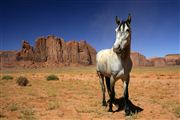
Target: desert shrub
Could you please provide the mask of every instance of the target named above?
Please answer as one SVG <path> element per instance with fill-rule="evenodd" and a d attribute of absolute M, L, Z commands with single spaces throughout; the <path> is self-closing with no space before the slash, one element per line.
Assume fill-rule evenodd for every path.
<path fill-rule="evenodd" d="M 174 110 L 175 113 L 178 118 L 180 118 L 180 106 L 177 106 Z"/>
<path fill-rule="evenodd" d="M 12 80 L 13 78 L 13 77 L 9 75 L 6 75 L 1 78 L 4 80 Z"/>
<path fill-rule="evenodd" d="M 18 110 L 18 108 L 17 104 L 13 104 L 15 103 L 11 104 L 10 104 L 8 108 L 9 108 L 10 111 L 14 111 Z"/>
<path fill-rule="evenodd" d="M 2 113 L 2 112 L 1 110 L 0 113 L 0 119 L 3 118 L 7 117 Z"/>
<path fill-rule="evenodd" d="M 59 78 L 55 75 L 49 75 L 47 78 L 48 81 L 53 80 L 59 80 Z"/>
<path fill-rule="evenodd" d="M 58 101 L 50 101 L 48 104 L 48 106 L 47 110 L 53 110 L 59 108 L 59 105 Z"/>
<path fill-rule="evenodd" d="M 16 83 L 20 86 L 26 86 L 28 83 L 29 82 L 27 78 L 25 77 L 20 76 L 19 79 L 18 77 Z"/>
<path fill-rule="evenodd" d="M 30 108 L 27 108 L 22 110 L 20 115 L 20 119 L 25 120 L 36 120 L 35 115 L 35 111 L 34 110 Z"/>

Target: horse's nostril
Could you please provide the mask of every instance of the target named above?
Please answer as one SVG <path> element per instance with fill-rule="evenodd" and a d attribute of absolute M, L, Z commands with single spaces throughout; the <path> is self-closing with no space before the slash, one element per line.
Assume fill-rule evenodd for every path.
<path fill-rule="evenodd" d="M 120 44 L 117 49 L 121 50 L 119 49 L 121 49 Z"/>
<path fill-rule="evenodd" d="M 119 46 L 119 48 L 113 48 L 113 51 L 119 54 L 123 51 L 122 50 Z"/>
<path fill-rule="evenodd" d="M 117 48 L 113 48 L 114 53 L 115 52 L 118 52 L 120 50 Z"/>
<path fill-rule="evenodd" d="M 113 48 L 113 51 L 116 52 L 116 48 Z"/>

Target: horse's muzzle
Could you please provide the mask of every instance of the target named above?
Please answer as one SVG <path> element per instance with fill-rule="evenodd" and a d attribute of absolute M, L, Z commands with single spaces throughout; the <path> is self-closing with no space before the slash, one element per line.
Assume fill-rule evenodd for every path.
<path fill-rule="evenodd" d="M 113 48 L 113 51 L 118 54 L 119 54 L 123 51 L 120 47 L 118 48 Z"/>

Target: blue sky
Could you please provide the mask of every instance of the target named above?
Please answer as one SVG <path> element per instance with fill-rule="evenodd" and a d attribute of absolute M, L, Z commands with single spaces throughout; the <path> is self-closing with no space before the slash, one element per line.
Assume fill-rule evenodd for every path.
<path fill-rule="evenodd" d="M 131 24 L 132 28 L 132 50 L 137 51 L 145 55 L 146 57 L 163 56 L 170 53 L 180 53 L 180 2 L 177 0 L 127 0 L 76 0 L 78 1 L 72 0 L 0 0 L 0 50 L 17 50 L 21 49 L 21 41 L 25 40 L 29 41 L 31 45 L 35 45 L 35 39 L 41 36 L 54 35 L 62 38 L 66 41 L 73 40 L 86 40 L 90 44 L 98 51 L 107 48 L 111 48 L 114 42 L 115 38 L 115 33 L 114 29 L 116 28 L 115 19 L 116 15 L 125 20 L 130 12 L 132 16 L 132 20 Z"/>

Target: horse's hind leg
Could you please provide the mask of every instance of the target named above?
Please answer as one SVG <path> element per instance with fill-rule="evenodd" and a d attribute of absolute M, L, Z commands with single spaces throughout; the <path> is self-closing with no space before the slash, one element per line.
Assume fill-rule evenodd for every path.
<path fill-rule="evenodd" d="M 99 79 L 102 91 L 102 106 L 107 106 L 105 98 L 105 88 L 104 81 L 104 77 L 99 71 L 98 73 Z"/>

